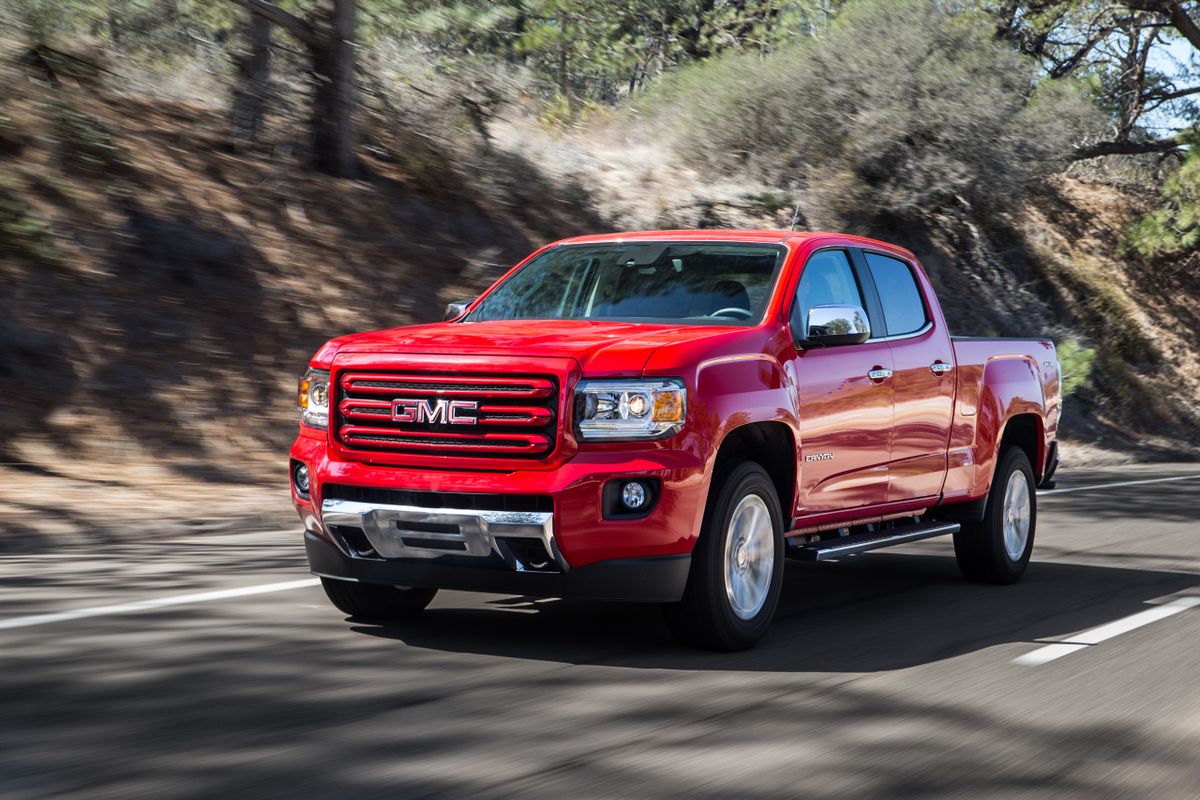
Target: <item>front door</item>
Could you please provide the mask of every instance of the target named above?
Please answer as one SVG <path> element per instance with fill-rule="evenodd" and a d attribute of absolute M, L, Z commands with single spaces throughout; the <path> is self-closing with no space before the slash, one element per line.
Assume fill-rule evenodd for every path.
<path fill-rule="evenodd" d="M 800 459 L 800 493 L 797 504 L 800 516 L 881 504 L 887 500 L 889 478 L 888 465 L 893 418 L 892 352 L 887 342 L 868 342 L 860 344 L 798 350 L 794 363 L 798 387 L 798 408 L 801 432 Z M 822 305 L 849 305 L 866 308 L 860 283 L 845 249 L 827 249 L 812 254 L 804 266 L 789 317 L 794 331 L 802 331 L 812 307 Z"/>

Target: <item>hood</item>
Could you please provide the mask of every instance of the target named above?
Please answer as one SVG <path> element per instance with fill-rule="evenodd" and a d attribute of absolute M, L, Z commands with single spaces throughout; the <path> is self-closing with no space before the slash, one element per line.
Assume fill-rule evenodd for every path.
<path fill-rule="evenodd" d="M 565 320 L 533 321 L 448 322 L 402 327 L 346 336 L 331 342 L 339 353 L 363 353 L 480 355 L 570 358 L 578 362 L 585 374 L 639 374 L 655 350 L 664 345 L 735 337 L 747 331 L 745 327 L 654 324 Z"/>

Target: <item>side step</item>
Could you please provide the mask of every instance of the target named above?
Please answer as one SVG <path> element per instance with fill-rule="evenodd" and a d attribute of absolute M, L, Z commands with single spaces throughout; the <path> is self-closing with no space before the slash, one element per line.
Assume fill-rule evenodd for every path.
<path fill-rule="evenodd" d="M 812 542 L 796 546 L 788 546 L 788 556 L 806 561 L 825 561 L 849 555 L 958 532 L 962 526 L 955 522 L 929 522 L 896 527 L 889 530 Z"/>

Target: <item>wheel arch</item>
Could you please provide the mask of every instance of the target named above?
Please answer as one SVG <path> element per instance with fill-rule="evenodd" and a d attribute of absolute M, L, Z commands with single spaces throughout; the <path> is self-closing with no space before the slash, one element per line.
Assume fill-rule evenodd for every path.
<path fill-rule="evenodd" d="M 726 464 L 743 460 L 753 461 L 763 467 L 772 481 L 780 501 L 780 510 L 786 523 L 792 513 L 796 496 L 798 475 L 796 438 L 791 426 L 781 421 L 761 421 L 743 424 L 728 431 L 722 440 L 716 452 L 711 473 L 715 475 Z"/>
<path fill-rule="evenodd" d="M 1006 422 L 1001 434 L 997 450 L 997 461 L 1004 448 L 1008 446 L 1016 446 L 1024 451 L 1034 472 L 1035 478 L 1040 480 L 1043 471 L 1045 446 L 1044 423 L 1039 415 L 1027 412 L 1013 415 Z"/>

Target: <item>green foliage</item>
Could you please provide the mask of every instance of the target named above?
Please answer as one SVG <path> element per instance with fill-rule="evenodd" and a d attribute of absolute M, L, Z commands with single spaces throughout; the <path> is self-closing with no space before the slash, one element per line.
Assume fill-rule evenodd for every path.
<path fill-rule="evenodd" d="M 611 102 L 638 90 L 663 71 L 728 50 L 766 52 L 814 30 L 842 3 L 831 0 L 557 0 L 456 0 L 447 3 L 436 0 L 363 0 L 365 30 L 411 35 L 438 53 L 493 54 L 527 67 L 537 76 L 545 97 L 567 102 L 572 112 L 587 99 Z"/>
<path fill-rule="evenodd" d="M 35 215 L 9 185 L 0 183 L 0 253 L 8 253 L 29 258 L 35 262 L 55 266 L 62 262 L 62 254 L 58 247 L 51 227 L 47 221 Z"/>
<path fill-rule="evenodd" d="M 118 170 L 126 161 L 124 152 L 115 142 L 112 131 L 99 120 L 85 113 L 66 106 L 60 106 L 58 110 L 59 148 L 64 164 L 70 169 L 92 175 L 108 175 Z"/>
<path fill-rule="evenodd" d="M 1096 356 L 1096 349 L 1082 346 L 1076 339 L 1067 339 L 1057 345 L 1057 353 L 1062 371 L 1062 381 L 1061 392 L 1063 397 L 1068 397 L 1087 382 L 1090 376 Z"/>
<path fill-rule="evenodd" d="M 1162 186 L 1163 204 L 1160 208 L 1145 215 L 1126 231 L 1123 245 L 1145 256 L 1194 250 L 1200 241 L 1200 129 L 1194 129 L 1183 136 L 1190 148 L 1179 168 L 1169 175 Z"/>
<path fill-rule="evenodd" d="M 0 18 L 14 21 L 35 41 L 44 41 L 61 32 L 85 29 L 96 24 L 103 18 L 106 3 L 95 0 L 0 0 Z"/>
<path fill-rule="evenodd" d="M 791 196 L 783 192 L 767 190 L 745 194 L 742 198 L 748 209 L 755 213 L 767 216 L 774 216 L 786 211 L 790 214 L 794 210 L 795 200 Z"/>
<path fill-rule="evenodd" d="M 951 10 L 936 0 L 866 0 L 849 5 L 825 34 L 764 57 L 728 56 L 683 71 L 643 107 L 657 107 L 674 126 L 681 117 L 683 148 L 693 161 L 732 172 L 745 170 L 781 185 L 799 184 L 807 196 L 844 221 L 875 215 L 909 216 L 940 208 L 968 205 L 996 206 L 1017 197 L 1029 178 L 1060 166 L 1081 131 L 1094 124 L 1087 98 L 1071 83 L 1038 84 L 1036 65 L 996 39 L 990 22 L 983 14 Z"/>
<path fill-rule="evenodd" d="M 467 59 L 497 57 L 532 71 L 543 99 L 560 98 L 567 103 L 569 119 L 589 100 L 611 103 L 642 88 L 664 71 L 726 51 L 768 52 L 811 33 L 826 23 L 843 0 L 358 0 L 357 36 L 362 46 L 371 47 L 393 38 L 418 43 L 436 56 Z M 139 57 L 139 62 L 161 67 L 194 53 L 239 47 L 235 22 L 250 12 L 231 0 L 0 0 L 0 18 L 14 20 L 35 42 L 82 34 Z M 305 18 L 317 10 L 318 0 L 271 0 L 288 11 Z"/>
<path fill-rule="evenodd" d="M 108 41 L 129 50 L 150 50 L 161 55 L 189 51 L 201 41 L 229 30 L 240 12 L 235 4 L 226 0 L 175 0 L 167 4 L 159 0 L 0 0 L 0 15 L 14 19 L 34 41 L 47 41 L 64 34 L 81 34 Z"/>

